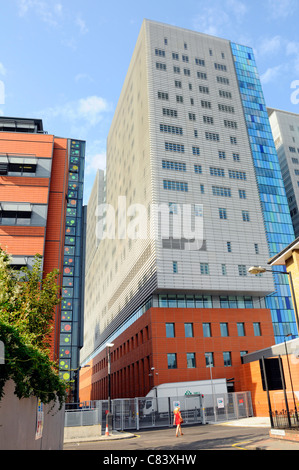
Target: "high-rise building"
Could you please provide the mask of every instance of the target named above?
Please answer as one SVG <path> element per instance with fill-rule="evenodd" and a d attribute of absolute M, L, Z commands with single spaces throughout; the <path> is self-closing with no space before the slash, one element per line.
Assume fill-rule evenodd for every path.
<path fill-rule="evenodd" d="M 294 113 L 276 109 L 268 108 L 269 119 L 277 152 L 285 188 L 294 229 L 295 235 L 297 238 L 299 235 L 299 156 L 299 115 Z"/>
<path fill-rule="evenodd" d="M 112 350 L 112 388 L 114 396 L 132 396 L 145 393 L 153 384 L 185 380 L 209 379 L 209 360 L 214 366 L 213 377 L 234 377 L 236 386 L 240 356 L 246 351 L 260 349 L 274 342 L 273 331 L 277 341 L 284 339 L 284 322 L 295 328 L 289 290 L 268 272 L 261 277 L 248 275 L 248 268 L 253 265 L 264 265 L 272 254 L 277 252 L 295 238 L 261 86 L 252 49 L 204 34 L 145 20 L 141 29 L 108 136 L 105 202 L 97 211 L 97 235 L 100 240 L 86 271 L 85 332 L 81 361 L 94 367 L 82 372 L 81 395 L 83 399 L 105 397 L 107 366 L 105 358 L 107 341 L 114 343 Z M 87 206 L 94 207 L 94 195 Z"/>
<path fill-rule="evenodd" d="M 56 309 L 54 317 L 54 328 L 51 340 L 51 360 L 60 360 L 61 375 L 68 380 L 74 378 L 79 365 L 79 351 L 82 345 L 83 308 L 84 254 L 84 243 L 83 185 L 84 171 L 85 142 L 51 135 L 44 131 L 42 120 L 20 118 L 0 117 L 0 245 L 11 255 L 13 267 L 32 266 L 36 254 L 42 255 L 42 271 L 46 274 L 57 268 L 61 273 L 59 281 L 62 289 L 62 302 Z"/>

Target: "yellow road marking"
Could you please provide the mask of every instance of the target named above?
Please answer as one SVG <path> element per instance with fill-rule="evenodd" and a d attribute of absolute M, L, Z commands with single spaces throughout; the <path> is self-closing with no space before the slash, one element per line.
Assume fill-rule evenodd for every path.
<path fill-rule="evenodd" d="M 241 446 L 241 445 L 250 443 L 253 441 L 242 441 L 244 442 L 240 442 L 232 445 L 232 447 L 235 447 L 241 450 L 249 450 L 247 449 L 239 446 Z"/>

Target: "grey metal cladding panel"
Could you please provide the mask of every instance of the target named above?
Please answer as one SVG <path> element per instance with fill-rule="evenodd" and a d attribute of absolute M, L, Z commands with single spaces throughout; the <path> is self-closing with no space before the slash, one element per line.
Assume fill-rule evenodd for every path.
<path fill-rule="evenodd" d="M 125 307 L 117 316 L 107 327 L 104 331 L 100 336 L 98 341 L 94 348 L 95 349 L 101 345 L 107 338 L 125 322 L 127 318 L 145 302 L 153 293 L 157 288 L 157 273 L 155 273 L 146 283 L 142 288 Z"/>
<path fill-rule="evenodd" d="M 206 260 L 196 255 L 197 262 L 203 261 L 212 263 L 216 253 L 221 264 L 221 253 L 225 251 L 225 244 L 227 240 L 234 243 L 234 249 L 239 253 L 235 264 L 250 264 L 254 256 L 253 243 L 258 243 L 262 256 L 254 258 L 261 265 L 269 255 L 255 173 L 244 115 L 229 41 L 203 35 L 190 31 L 158 24 L 151 23 L 151 55 L 152 69 L 150 73 L 154 100 L 151 110 L 153 157 L 157 177 L 154 183 L 157 201 L 166 203 L 170 201 L 185 204 L 204 203 L 204 237 L 208 244 Z M 203 281 L 199 276 L 198 269 L 187 260 L 183 252 L 179 258 L 179 253 L 159 250 L 158 257 L 170 266 L 171 258 L 184 264 L 182 276 L 178 276 L 184 286 L 187 278 L 197 277 L 205 286 L 210 286 L 210 280 Z M 189 185 L 189 193 L 179 193 L 163 190 L 163 179 L 186 181 Z M 186 162 L 187 172 L 172 172 L 161 169 L 161 160 L 167 157 L 171 160 Z M 159 132 L 160 122 L 183 127 L 183 135 L 167 136 Z M 232 92 L 232 100 L 219 97 L 219 89 L 227 89 L 216 81 L 216 75 L 226 76 L 231 81 L 227 90 Z M 232 198 L 221 198 L 213 196 L 211 192 L 211 185 L 230 187 L 232 191 Z M 175 154 L 165 151 L 164 140 L 185 144 L 185 154 Z M 247 181 L 233 180 L 228 177 L 228 169 L 246 171 Z M 209 166 L 221 167 L 225 168 L 225 178 L 212 177 L 209 172 Z M 178 110 L 178 119 L 162 116 L 161 108 L 165 106 Z M 235 107 L 235 114 L 230 114 L 218 111 L 218 102 Z M 205 139 L 205 131 L 220 133 L 220 142 L 210 142 Z M 218 207 L 225 207 L 228 212 L 228 221 L 219 221 Z M 169 92 L 169 101 L 158 102 L 157 95 L 158 90 Z M 225 129 L 224 119 L 238 121 L 238 129 Z M 249 210 L 251 219 L 250 224 L 243 224 L 241 210 Z M 203 123 L 202 118 L 204 114 L 213 116 L 215 125 L 211 126 Z M 166 58 L 156 58 L 154 51 L 156 47 L 165 49 Z M 227 64 L 227 72 L 215 71 L 214 62 Z M 200 104 L 201 99 L 212 101 L 212 109 L 204 110 Z M 165 62 L 168 70 L 160 71 L 155 69 L 155 61 Z M 205 67 L 197 67 L 194 62 L 194 57 L 199 57 L 205 60 Z M 247 200 L 239 200 L 238 189 L 247 189 Z M 202 164 L 202 174 L 197 176 L 192 168 L 194 164 Z M 197 71 L 205 71 L 209 80 L 197 80 Z M 198 92 L 199 84 L 209 87 L 209 94 L 205 95 Z M 195 157 L 191 152 L 191 146 L 200 146 L 200 157 Z M 227 151 L 226 162 L 219 161 L 218 150 Z M 240 153 L 241 162 L 237 163 L 232 160 L 232 152 Z M 230 142 L 230 135 L 238 137 L 238 146 L 232 146 Z M 197 121 L 193 122 L 188 120 L 188 112 L 195 112 Z M 176 93 L 184 97 L 184 104 L 176 104 Z M 173 65 L 178 65 L 181 69 L 181 75 L 173 74 Z M 213 272 L 216 285 L 226 282 Z M 182 63 L 182 54 L 190 55 L 189 63 Z M 182 88 L 178 89 L 174 86 L 174 79 L 181 80 Z M 185 77 L 183 73 L 184 66 L 190 69 L 190 77 Z M 179 61 L 172 60 L 172 52 L 179 53 Z M 205 185 L 205 194 L 200 194 L 199 183 Z M 167 271 L 158 278 L 165 277 L 165 285 L 169 285 L 167 279 L 168 275 Z M 243 285 L 236 273 L 232 282 L 238 282 Z M 188 81 L 193 83 L 193 91 L 188 91 Z M 232 261 L 224 254 L 223 264 Z M 194 97 L 195 106 L 190 106 L 190 96 Z M 168 45 L 163 47 L 164 37 L 168 37 Z M 194 138 L 194 128 L 198 128 L 198 138 Z M 213 49 L 213 56 L 209 56 L 209 48 Z M 188 49 L 184 51 L 184 41 L 186 41 Z M 260 291 L 257 280 L 255 290 Z M 222 61 L 222 51 L 226 60 Z M 251 235 L 255 232 L 254 241 Z"/>

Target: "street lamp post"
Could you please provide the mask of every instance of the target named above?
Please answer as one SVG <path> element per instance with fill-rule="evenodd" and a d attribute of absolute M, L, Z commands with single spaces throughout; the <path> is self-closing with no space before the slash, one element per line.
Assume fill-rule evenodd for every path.
<path fill-rule="evenodd" d="M 112 343 L 107 343 L 106 346 L 107 350 L 108 364 L 108 411 L 106 415 L 106 430 L 105 434 L 108 435 L 109 435 L 109 421 L 111 417 L 111 356 L 110 352 L 111 348 L 115 345 Z"/>
<path fill-rule="evenodd" d="M 296 320 L 297 329 L 297 333 L 299 333 L 299 321 L 297 304 L 295 294 L 293 282 L 291 272 L 280 271 L 268 270 L 267 269 L 260 266 L 252 266 L 248 271 L 249 273 L 254 275 L 261 274 L 267 272 L 269 272 L 279 274 L 288 275 L 290 280 L 289 284 L 291 289 L 293 301 Z"/>
<path fill-rule="evenodd" d="M 289 283 L 291 290 L 292 295 L 295 314 L 296 320 L 297 330 L 297 334 L 299 329 L 298 312 L 297 304 L 295 294 L 292 276 L 291 272 L 283 271 L 278 271 L 268 270 L 260 266 L 252 266 L 248 271 L 249 273 L 254 275 L 261 274 L 265 272 L 277 273 L 289 276 Z M 293 388 L 292 380 L 290 370 L 288 355 L 286 342 L 285 338 L 293 335 L 290 334 L 285 335 L 284 341 L 287 360 L 291 386 L 293 394 L 293 398 L 295 410 L 295 415 L 298 424 L 298 418 L 296 405 Z M 285 386 L 284 387 L 285 398 L 288 417 L 289 425 L 291 427 L 290 417 L 287 400 Z M 281 367 L 281 361 L 279 360 L 280 369 Z M 284 380 L 282 377 L 283 383 L 284 385 Z M 281 371 L 281 377 L 282 375 L 282 369 Z"/>

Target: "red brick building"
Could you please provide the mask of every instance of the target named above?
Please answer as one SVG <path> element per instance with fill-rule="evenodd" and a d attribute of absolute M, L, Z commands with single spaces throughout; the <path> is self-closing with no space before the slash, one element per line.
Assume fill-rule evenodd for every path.
<path fill-rule="evenodd" d="M 34 119 L 6 118 L 1 117 L 0 122 L 0 245 L 12 258 L 12 264 L 17 268 L 24 266 L 31 267 L 34 261 L 34 257 L 38 254 L 42 256 L 44 275 L 57 268 L 60 272 L 59 283 L 62 289 L 62 304 L 57 307 L 54 317 L 54 329 L 51 344 L 51 360 L 60 360 L 63 372 L 78 368 L 79 350 L 82 345 L 81 332 L 83 310 L 80 306 L 82 295 L 82 270 L 83 204 L 83 187 L 85 142 L 64 138 L 59 138 L 44 131 L 42 121 Z"/>
<path fill-rule="evenodd" d="M 211 358 L 213 379 L 222 378 L 230 379 L 234 391 L 245 390 L 241 358 L 243 354 L 266 348 L 274 344 L 274 337 L 270 311 L 266 309 L 231 309 L 215 308 L 209 309 L 187 308 L 151 308 L 111 342 L 115 345 L 111 348 L 111 398 L 141 397 L 146 395 L 153 387 L 163 383 L 204 380 L 210 380 L 209 358 Z M 107 399 L 107 352 L 105 348 L 87 363 L 90 367 L 81 369 L 80 382 L 80 401 Z M 254 325 L 259 325 L 261 336 L 256 336 Z"/>

